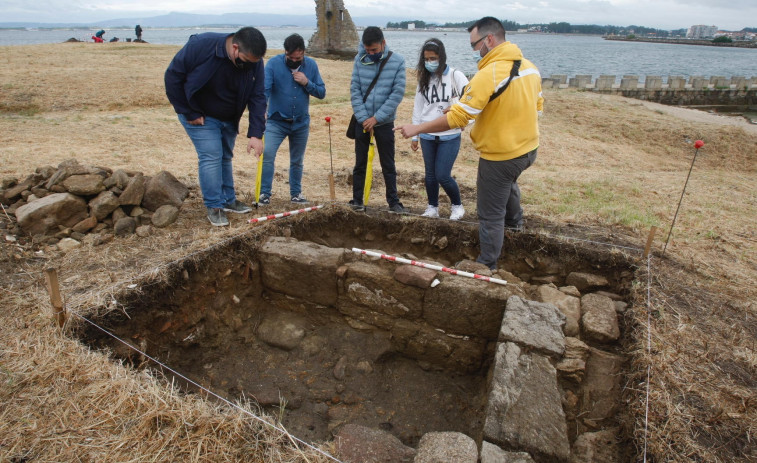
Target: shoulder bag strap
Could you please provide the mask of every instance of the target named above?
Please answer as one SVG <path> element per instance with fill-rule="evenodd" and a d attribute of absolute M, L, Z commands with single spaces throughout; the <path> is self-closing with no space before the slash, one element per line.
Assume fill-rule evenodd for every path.
<path fill-rule="evenodd" d="M 379 77 L 384 67 L 390 58 L 393 52 L 389 51 L 385 60 L 381 62 L 378 72 L 370 84 L 364 96 L 363 101 L 365 103 L 369 94 L 372 90 L 376 84 Z"/>
<path fill-rule="evenodd" d="M 498 90 L 489 98 L 489 103 L 495 99 L 503 93 L 508 87 L 512 81 L 514 77 L 518 76 L 519 69 L 521 64 L 521 60 L 514 60 L 513 63 L 508 81 Z"/>

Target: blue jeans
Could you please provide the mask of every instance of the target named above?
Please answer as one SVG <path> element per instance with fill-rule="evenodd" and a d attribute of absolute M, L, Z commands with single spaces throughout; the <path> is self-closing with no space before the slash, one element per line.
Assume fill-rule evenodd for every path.
<path fill-rule="evenodd" d="M 198 164 L 199 180 L 205 206 L 209 208 L 221 208 L 236 200 L 233 177 L 232 161 L 234 145 L 237 135 L 237 127 L 235 123 L 223 121 L 206 116 L 204 125 L 190 125 L 183 114 L 178 115 L 180 121 L 194 145 L 198 155 Z"/>
<path fill-rule="evenodd" d="M 289 180 L 290 196 L 294 197 L 301 193 L 301 181 L 303 172 L 304 156 L 309 135 L 309 124 L 300 125 L 293 129 L 293 123 L 268 119 L 266 124 L 261 185 L 260 194 L 271 195 L 274 172 L 274 165 L 277 152 L 284 139 L 289 137 L 289 149 L 290 159 Z"/>
<path fill-rule="evenodd" d="M 441 186 L 449 197 L 452 205 L 461 205 L 461 199 L 458 185 L 455 180 L 451 175 L 451 171 L 458 154 L 461 141 L 461 137 L 459 136 L 453 139 L 445 141 L 420 138 L 420 142 L 425 166 L 425 186 L 428 198 L 428 204 L 432 206 L 438 207 L 439 186 Z"/>
<path fill-rule="evenodd" d="M 479 230 L 480 252 L 477 262 L 487 265 L 490 269 L 495 270 L 503 245 L 505 222 L 510 227 L 518 227 L 522 225 L 522 217 L 523 213 L 520 203 L 520 191 L 517 185 L 517 181 L 522 172 L 535 162 L 538 150 L 534 150 L 514 159 L 503 161 L 489 161 L 482 158 L 479 161 L 477 181 L 477 207 L 479 223 Z"/>

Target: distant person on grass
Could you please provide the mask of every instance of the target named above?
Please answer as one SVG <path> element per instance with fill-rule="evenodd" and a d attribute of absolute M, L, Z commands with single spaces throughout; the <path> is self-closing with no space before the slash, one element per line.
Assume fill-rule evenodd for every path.
<path fill-rule="evenodd" d="M 472 119 L 476 120 L 471 132 L 471 139 L 480 154 L 477 179 L 477 205 L 479 224 L 480 254 L 476 261 L 495 270 L 503 244 L 505 225 L 516 230 L 522 229 L 523 217 L 517 180 L 520 174 L 535 161 L 539 142 L 538 118 L 543 106 L 540 72 L 531 62 L 525 59 L 517 46 L 505 40 L 505 31 L 500 20 L 486 16 L 469 27 L 470 44 L 478 61 L 478 71 L 471 80 L 460 100 L 446 115 L 419 125 L 402 125 L 396 129 L 406 138 L 422 133 L 438 132 L 455 127 L 463 127 Z"/>
<path fill-rule="evenodd" d="M 247 152 L 253 151 L 257 157 L 263 152 L 262 138 L 265 127 L 265 109 L 264 66 L 262 61 L 267 46 L 265 38 L 260 31 L 252 27 L 243 27 L 233 34 L 207 33 L 192 35 L 186 45 L 176 54 L 165 73 L 166 93 L 177 114 L 180 121 L 194 145 L 198 155 L 199 180 L 208 219 L 215 226 L 226 226 L 230 224 L 224 212 L 247 213 L 252 209 L 237 199 L 234 187 L 232 161 L 234 145 L 239 129 L 239 123 L 245 109 L 249 109 L 249 120 Z"/>
<path fill-rule="evenodd" d="M 352 108 L 357 121 L 355 129 L 355 166 L 353 170 L 353 198 L 350 203 L 354 210 L 365 210 L 363 199 L 371 131 L 374 133 L 386 189 L 386 199 L 391 211 L 400 213 L 406 211 L 398 196 L 396 182 L 394 122 L 397 108 L 404 96 L 406 80 L 404 59 L 398 54 L 391 52 L 387 46 L 381 29 L 375 26 L 369 26 L 364 30 L 354 62 L 350 88 Z M 368 92 L 371 83 L 378 74 L 379 78 L 369 94 Z"/>
<path fill-rule="evenodd" d="M 137 42 L 142 40 L 142 31 L 143 31 L 140 25 L 139 24 L 135 26 L 135 32 Z"/>
<path fill-rule="evenodd" d="M 446 113 L 450 107 L 461 95 L 468 80 L 462 72 L 447 65 L 447 57 L 444 45 L 439 39 L 431 38 L 422 45 L 416 71 L 418 81 L 412 118 L 413 124 L 418 124 L 436 119 Z M 428 199 L 428 206 L 422 215 L 428 217 L 439 217 L 439 186 L 443 188 L 451 202 L 450 220 L 460 220 L 465 212 L 461 199 L 460 191 L 457 183 L 450 173 L 458 155 L 461 139 L 461 128 L 452 128 L 444 131 L 425 133 L 412 137 L 411 149 L 417 152 L 420 142 L 425 168 L 425 187 Z"/>
<path fill-rule="evenodd" d="M 305 40 L 298 34 L 292 34 L 284 40 L 285 53 L 275 56 L 268 61 L 265 67 L 265 93 L 268 104 L 260 195 L 259 204 L 269 204 L 271 196 L 276 154 L 285 137 L 289 139 L 289 155 L 290 159 L 289 184 L 291 203 L 307 203 L 307 199 L 302 193 L 302 178 L 305 152 L 308 139 L 310 122 L 309 107 L 310 95 L 323 100 L 327 92 L 315 60 L 305 56 Z"/>

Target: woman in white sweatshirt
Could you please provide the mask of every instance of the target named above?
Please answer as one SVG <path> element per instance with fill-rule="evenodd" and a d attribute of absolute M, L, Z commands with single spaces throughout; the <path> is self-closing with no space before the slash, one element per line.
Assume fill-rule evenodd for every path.
<path fill-rule="evenodd" d="M 415 98 L 412 120 L 414 125 L 436 119 L 447 111 L 450 105 L 457 102 L 468 80 L 462 72 L 447 65 L 445 48 L 440 40 L 433 38 L 426 41 L 421 48 L 417 69 L 418 85 Z M 425 166 L 425 185 L 428 198 L 428 205 L 423 217 L 439 217 L 438 204 L 439 188 L 440 184 L 449 197 L 452 205 L 450 219 L 459 220 L 465 213 L 457 183 L 451 175 L 451 171 L 458 154 L 461 138 L 461 129 L 457 128 L 435 133 L 422 133 L 411 140 L 412 151 L 417 151 L 420 143 Z"/>

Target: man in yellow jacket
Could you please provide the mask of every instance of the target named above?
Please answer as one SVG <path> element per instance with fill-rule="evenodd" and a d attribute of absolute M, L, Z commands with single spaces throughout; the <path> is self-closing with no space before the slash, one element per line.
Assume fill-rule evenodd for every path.
<path fill-rule="evenodd" d="M 458 104 L 452 106 L 448 113 L 435 120 L 417 125 L 403 125 L 396 128 L 406 139 L 421 133 L 437 132 L 466 126 L 469 120 L 476 120 L 470 135 L 475 148 L 480 154 L 477 179 L 477 207 L 479 222 L 480 256 L 476 260 L 494 270 L 502 248 L 505 226 L 515 230 L 522 230 L 523 213 L 520 203 L 520 191 L 517 184 L 518 176 L 535 161 L 539 142 L 538 118 L 543 108 L 543 97 L 541 91 L 541 77 L 537 68 L 529 61 L 525 59 L 517 46 L 505 40 L 505 30 L 500 21 L 492 16 L 477 20 L 469 29 L 471 47 L 479 60 L 478 71 L 467 86 Z"/>

